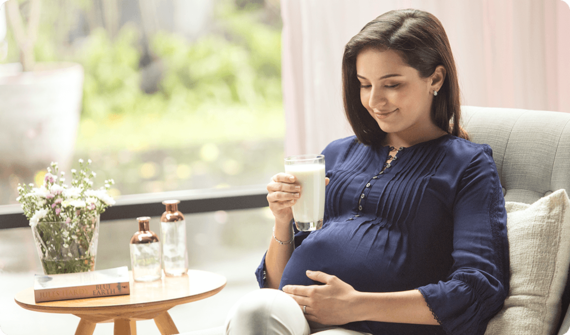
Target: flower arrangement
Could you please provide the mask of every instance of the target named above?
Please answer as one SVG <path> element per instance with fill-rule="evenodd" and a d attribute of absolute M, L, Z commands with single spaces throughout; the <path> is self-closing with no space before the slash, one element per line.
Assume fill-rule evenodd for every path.
<path fill-rule="evenodd" d="M 57 162 L 48 167 L 43 183 L 40 187 L 36 187 L 32 184 L 18 186 L 19 196 L 17 200 L 22 206 L 24 212 L 30 223 L 45 274 L 82 272 L 94 270 L 97 247 L 99 216 L 108 206 L 112 206 L 115 202 L 112 197 L 108 195 L 108 191 L 115 182 L 111 179 L 105 181 L 105 186 L 94 191 L 92 179 L 97 175 L 90 170 L 91 160 L 86 163 L 80 159 L 80 171 L 71 170 L 72 176 L 71 186 L 64 185 L 65 173 L 59 171 Z"/>

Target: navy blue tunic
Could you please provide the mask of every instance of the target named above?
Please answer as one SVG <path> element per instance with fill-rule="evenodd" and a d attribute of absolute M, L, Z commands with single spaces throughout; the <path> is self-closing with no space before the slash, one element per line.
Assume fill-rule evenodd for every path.
<path fill-rule="evenodd" d="M 414 325 L 366 321 L 346 324 L 345 328 L 382 335 L 429 334 L 484 334 L 488 322 L 501 308 L 508 292 L 509 266 L 506 215 L 500 182 L 489 145 L 476 144 L 448 134 L 439 138 L 402 149 L 388 167 L 382 171 L 390 151 L 388 147 L 373 148 L 360 144 L 354 136 L 332 142 L 325 148 L 326 174 L 331 180 L 326 188 L 325 217 L 322 229 L 311 233 L 295 232 L 295 249 L 284 271 L 280 285 L 316 285 L 305 274 L 306 270 L 322 271 L 334 275 L 362 292 L 391 292 L 418 289 L 441 326 Z M 264 287 L 264 258 L 256 272 L 260 286 Z"/>

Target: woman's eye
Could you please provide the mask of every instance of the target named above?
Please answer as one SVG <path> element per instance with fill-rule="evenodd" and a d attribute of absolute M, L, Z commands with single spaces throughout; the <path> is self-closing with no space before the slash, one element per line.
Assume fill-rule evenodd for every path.
<path fill-rule="evenodd" d="M 399 86 L 399 84 L 395 84 L 393 85 L 387 85 L 384 87 L 389 88 L 395 88 Z"/>
<path fill-rule="evenodd" d="M 372 86 L 370 85 L 360 84 L 360 87 L 363 88 L 369 88 Z"/>

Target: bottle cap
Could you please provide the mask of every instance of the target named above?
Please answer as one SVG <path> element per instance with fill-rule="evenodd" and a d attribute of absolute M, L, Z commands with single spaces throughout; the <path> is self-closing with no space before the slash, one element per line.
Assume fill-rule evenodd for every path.
<path fill-rule="evenodd" d="M 177 205 L 181 202 L 178 200 L 167 200 L 162 202 L 166 207 L 166 211 L 170 212 L 174 212 L 177 211 Z"/>

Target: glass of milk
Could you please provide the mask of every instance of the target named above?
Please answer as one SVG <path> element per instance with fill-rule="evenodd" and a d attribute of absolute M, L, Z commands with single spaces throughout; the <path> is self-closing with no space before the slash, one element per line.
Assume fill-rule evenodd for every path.
<path fill-rule="evenodd" d="M 285 159 L 285 172 L 296 177 L 297 183 L 301 185 L 301 196 L 292 208 L 294 218 L 296 226 L 299 231 L 312 231 L 320 229 L 323 223 L 324 211 L 325 189 L 325 162 L 324 155 L 318 155 L 313 154 L 309 155 L 290 156 Z"/>

